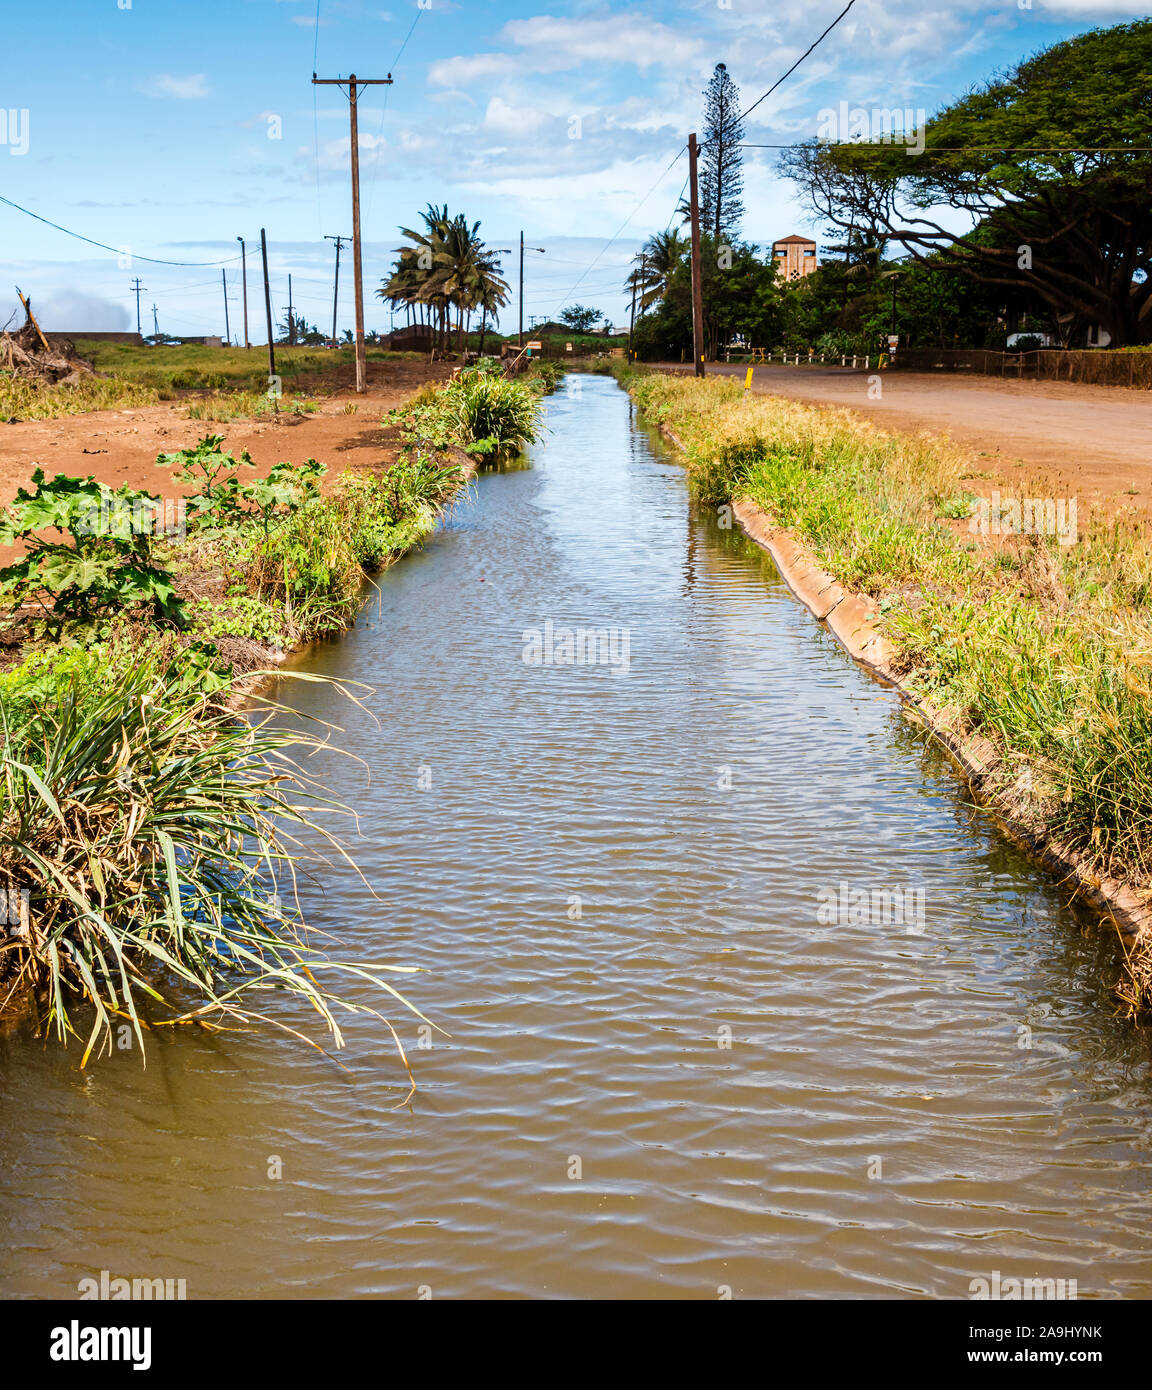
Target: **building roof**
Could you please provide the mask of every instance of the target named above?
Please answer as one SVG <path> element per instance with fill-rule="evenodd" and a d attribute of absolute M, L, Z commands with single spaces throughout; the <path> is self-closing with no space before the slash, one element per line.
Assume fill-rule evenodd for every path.
<path fill-rule="evenodd" d="M 790 244 L 816 245 L 813 239 L 796 235 L 791 235 L 778 240 L 772 243 L 773 247 Z"/>

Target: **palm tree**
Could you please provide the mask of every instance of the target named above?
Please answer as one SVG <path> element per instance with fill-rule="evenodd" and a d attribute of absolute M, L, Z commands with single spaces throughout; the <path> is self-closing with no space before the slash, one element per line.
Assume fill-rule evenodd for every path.
<path fill-rule="evenodd" d="M 462 213 L 449 218 L 447 204 L 442 208 L 429 204 L 422 216 L 426 230 L 400 229 L 411 244 L 398 248 L 398 261 L 390 279 L 382 284 L 377 293 L 384 300 L 423 312 L 427 307 L 439 324 L 441 346 L 446 346 L 451 328 L 450 310 L 458 311 L 458 348 L 463 351 L 467 326 L 475 309 L 482 308 L 486 319 L 509 301 L 509 286 L 500 278 L 494 254 L 488 251 L 479 235 L 480 221 L 470 224 Z"/>
<path fill-rule="evenodd" d="M 630 294 L 634 282 L 640 293 L 639 301 L 641 312 L 666 294 L 670 277 L 689 251 L 689 242 L 677 231 L 669 229 L 652 235 L 645 244 L 640 254 L 634 257 L 634 268 L 626 279 L 625 290 Z"/>
<path fill-rule="evenodd" d="M 499 310 L 509 302 L 510 288 L 498 273 L 500 269 L 495 253 L 484 251 L 477 259 L 477 270 L 474 285 L 475 307 L 481 310 L 482 314 L 479 353 L 483 355 L 486 333 L 490 321 L 494 326 L 499 320 Z"/>

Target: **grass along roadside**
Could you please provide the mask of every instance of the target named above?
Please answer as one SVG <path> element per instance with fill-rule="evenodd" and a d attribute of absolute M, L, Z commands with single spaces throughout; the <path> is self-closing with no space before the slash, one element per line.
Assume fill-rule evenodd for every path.
<path fill-rule="evenodd" d="M 22 661 L 0 678 L 0 1006 L 34 1004 L 43 1026 L 60 1039 L 84 1035 L 83 1060 L 128 1035 L 141 1045 L 149 1028 L 192 1023 L 207 1027 L 278 1018 L 254 1003 L 270 991 L 287 991 L 311 1005 L 337 1047 L 342 1044 L 338 1013 L 363 1010 L 365 990 L 402 1000 L 387 977 L 399 967 L 338 959 L 283 902 L 308 864 L 299 841 L 323 837 L 334 854 L 347 855 L 325 825 L 339 807 L 301 770 L 304 759 L 339 731 L 282 730 L 284 710 L 252 693 L 250 679 L 289 645 L 348 626 L 361 606 L 365 578 L 420 543 L 467 483 L 457 449 L 481 417 L 460 418 L 461 396 L 490 401 L 489 386 L 467 378 L 416 407 L 453 422 L 443 445 L 431 450 L 413 439 L 387 472 L 348 474 L 321 494 L 322 464 L 281 464 L 267 478 L 252 478 L 247 455 L 232 456 L 219 435 L 157 461 L 197 489 L 187 500 L 185 536 L 154 534 L 154 497 L 88 480 L 38 477 L 7 512 L 5 540 L 22 540 L 26 551 L 0 578 L 16 616 Z M 470 437 L 494 455 L 535 434 L 540 389 L 514 382 L 498 437 Z M 240 698 L 256 699 L 256 714 L 235 713 Z"/>
<path fill-rule="evenodd" d="M 807 547 L 834 579 L 879 601 L 881 629 L 897 649 L 897 669 L 904 687 L 945 712 L 957 733 L 979 733 L 991 741 L 999 759 L 981 792 L 1011 800 L 1035 833 L 1080 853 L 1095 873 L 1125 882 L 1147 899 L 1152 892 L 1152 545 L 1136 515 L 1079 517 L 1076 542 L 1063 545 L 1058 535 L 973 534 L 970 459 L 937 440 L 887 434 L 848 413 L 745 393 L 736 381 L 629 373 L 626 378 L 647 419 L 672 429 L 685 448 L 695 495 L 716 507 L 745 495 Z M 1152 1008 L 1152 945 L 1145 938 L 1133 949 L 1120 995 L 1132 1010 Z"/>

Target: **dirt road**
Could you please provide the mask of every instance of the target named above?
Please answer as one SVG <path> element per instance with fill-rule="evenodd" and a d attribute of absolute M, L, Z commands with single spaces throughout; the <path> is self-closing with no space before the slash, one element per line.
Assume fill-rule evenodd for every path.
<path fill-rule="evenodd" d="M 980 457 L 979 468 L 1018 488 L 1032 479 L 1048 479 L 1054 495 L 1076 496 L 1113 510 L 1119 506 L 1148 506 L 1152 499 L 1152 392 L 1071 383 L 1006 381 L 982 376 L 940 375 L 894 371 L 879 373 L 847 368 L 761 365 L 754 369 L 753 390 L 816 403 L 847 407 L 885 427 L 907 432 L 929 431 L 948 435 Z M 746 366 L 709 364 L 708 373 L 744 375 Z M 881 399 L 869 399 L 869 388 L 879 381 Z M 669 369 L 690 371 L 692 367 L 668 364 Z"/>

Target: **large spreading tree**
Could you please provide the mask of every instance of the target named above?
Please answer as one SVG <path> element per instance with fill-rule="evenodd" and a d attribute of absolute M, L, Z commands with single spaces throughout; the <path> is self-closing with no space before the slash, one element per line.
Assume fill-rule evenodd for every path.
<path fill-rule="evenodd" d="M 781 165 L 830 225 L 899 246 L 918 260 L 954 267 L 976 281 L 1038 296 L 1058 322 L 1074 330 L 1098 323 L 1108 331 L 1115 347 L 1152 339 L 1152 21 L 1143 20 L 1080 34 L 1030 58 L 939 112 L 926 124 L 923 152 L 901 143 L 810 143 L 786 152 Z"/>

